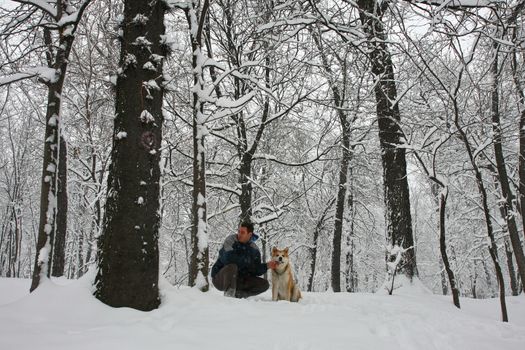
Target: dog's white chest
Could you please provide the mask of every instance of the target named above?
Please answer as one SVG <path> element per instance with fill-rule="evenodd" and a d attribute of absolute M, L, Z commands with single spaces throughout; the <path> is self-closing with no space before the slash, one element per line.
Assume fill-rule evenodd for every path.
<path fill-rule="evenodd" d="M 276 280 L 277 284 L 277 290 L 280 297 L 286 297 L 289 285 L 289 276 L 288 272 L 278 276 Z"/>

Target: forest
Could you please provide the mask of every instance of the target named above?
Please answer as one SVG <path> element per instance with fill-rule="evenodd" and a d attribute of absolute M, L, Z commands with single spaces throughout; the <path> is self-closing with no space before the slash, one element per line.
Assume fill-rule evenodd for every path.
<path fill-rule="evenodd" d="M 174 285 L 189 285 L 204 291 L 210 290 L 209 271 L 226 236 L 235 233 L 241 220 L 253 221 L 264 261 L 268 260 L 272 247 L 289 247 L 297 280 L 305 292 L 374 292 L 383 288 L 395 294 L 394 279 L 419 280 L 436 294 L 448 295 L 459 308 L 459 296 L 473 298 L 499 297 L 503 321 L 507 318 L 505 296 L 522 294 L 525 277 L 525 25 L 524 0 L 190 0 L 8 0 L 0 1 L 0 175 L 0 277 L 32 278 L 31 291 L 50 275 L 78 279 L 91 268 L 97 271 L 95 296 L 107 304 L 146 310 L 158 308 L 159 275 Z"/>

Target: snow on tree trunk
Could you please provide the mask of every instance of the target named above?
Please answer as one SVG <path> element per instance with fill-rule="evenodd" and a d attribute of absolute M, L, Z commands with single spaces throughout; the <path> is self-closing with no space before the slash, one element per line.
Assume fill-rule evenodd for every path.
<path fill-rule="evenodd" d="M 192 217 L 192 229 L 191 242 L 192 250 L 189 275 L 189 285 L 194 286 L 203 291 L 207 291 L 209 287 L 208 277 L 209 265 L 209 253 L 207 227 L 206 196 L 206 169 L 205 138 L 208 133 L 204 111 L 204 103 L 202 99 L 204 92 L 203 64 L 206 59 L 202 52 L 203 43 L 202 38 L 204 19 L 207 15 L 208 1 L 204 3 L 201 10 L 197 1 L 193 1 L 191 8 L 187 10 L 186 15 L 189 26 L 191 43 L 193 52 L 192 61 L 194 84 L 192 89 L 193 127 L 193 194 Z"/>
<path fill-rule="evenodd" d="M 499 45 L 495 40 L 493 46 L 494 58 L 491 66 L 492 80 L 491 103 L 494 156 L 495 154 L 496 165 L 502 198 L 500 203 L 502 214 L 507 224 L 510 240 L 517 263 L 518 268 L 518 272 L 522 281 L 525 281 L 525 257 L 519 235 L 514 213 L 515 213 L 514 204 L 514 195 L 511 190 L 503 149 L 501 130 L 501 125 L 499 107 L 499 71 L 498 67 Z"/>
<path fill-rule="evenodd" d="M 65 259 L 65 250 L 67 230 L 68 197 L 67 186 L 67 144 L 61 130 L 59 149 L 59 159 L 57 185 L 57 203 L 56 226 L 55 242 L 53 252 L 53 259 L 51 275 L 55 277 L 59 277 L 64 275 Z"/>
<path fill-rule="evenodd" d="M 106 304 L 116 307 L 129 307 L 146 311 L 157 308 L 160 302 L 158 285 L 159 271 L 159 257 L 158 242 L 160 222 L 159 208 L 160 152 L 163 118 L 162 110 L 163 96 L 163 64 L 165 49 L 163 45 L 165 4 L 163 0 L 142 1 L 126 0 L 124 6 L 124 17 L 120 25 L 122 29 L 120 64 L 116 85 L 116 104 L 113 145 L 108 180 L 107 198 L 102 232 L 98 240 L 96 288 L 95 296 Z"/>
<path fill-rule="evenodd" d="M 69 26 L 59 29 L 59 45 L 55 58 L 48 57 L 48 65 L 55 70 L 55 76 L 48 83 L 48 98 L 47 103 L 42 172 L 40 206 L 40 217 L 34 269 L 30 291 L 35 290 L 43 278 L 49 277 L 51 272 L 51 263 L 56 225 L 57 199 L 57 187 L 59 167 L 59 156 L 61 120 L 61 96 L 67 69 L 68 59 L 74 38 Z M 46 28 L 44 34 L 46 44 L 49 48 L 53 45 L 50 32 Z"/>

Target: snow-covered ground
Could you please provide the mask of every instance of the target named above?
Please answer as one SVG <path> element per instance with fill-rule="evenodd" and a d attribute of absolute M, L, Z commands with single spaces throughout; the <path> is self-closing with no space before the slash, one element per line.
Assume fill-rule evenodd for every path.
<path fill-rule="evenodd" d="M 126 308 L 114 309 L 99 302 L 91 296 L 91 276 L 77 281 L 47 281 L 29 296 L 30 280 L 0 278 L 0 350 L 80 350 L 84 349 L 109 350 L 134 350 L 157 349 L 190 350 L 216 349 L 239 350 L 262 349 L 269 350 L 390 349 L 416 350 L 444 349 L 473 350 L 493 349 L 525 350 L 525 295 L 507 298 L 510 323 L 500 322 L 499 299 L 483 300 L 461 299 L 463 310 L 458 310 L 452 305 L 451 298 L 429 294 L 422 288 L 398 289 L 393 296 L 363 293 L 303 293 L 304 298 L 300 303 L 272 302 L 270 292 L 245 300 L 226 298 L 217 291 L 202 293 L 194 289 L 173 287 L 165 282 L 161 285 L 163 302 L 160 308 L 152 312 L 141 312 Z"/>

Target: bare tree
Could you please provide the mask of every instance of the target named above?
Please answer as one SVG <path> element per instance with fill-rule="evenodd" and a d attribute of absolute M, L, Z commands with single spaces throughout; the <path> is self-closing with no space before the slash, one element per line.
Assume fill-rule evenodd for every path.
<path fill-rule="evenodd" d="M 7 25 L 4 36 L 9 37 L 15 35 L 21 30 L 21 26 L 28 24 L 29 29 L 25 34 L 31 39 L 35 30 L 39 31 L 37 22 L 43 27 L 43 45 L 47 62 L 47 68 L 41 67 L 34 69 L 28 69 L 15 73 L 0 80 L 0 85 L 8 84 L 17 81 L 37 76 L 47 85 L 48 91 L 46 118 L 41 186 L 40 213 L 40 220 L 35 262 L 31 287 L 31 291 L 37 288 L 42 278 L 49 277 L 51 272 L 50 261 L 53 257 L 54 239 L 57 231 L 58 191 L 58 182 L 61 129 L 61 105 L 62 93 L 68 65 L 69 57 L 74 40 L 74 35 L 83 13 L 91 0 L 80 1 L 77 9 L 67 0 L 59 0 L 48 2 L 39 2 L 20 0 L 14 0 L 24 5 L 13 10 L 13 19 Z M 58 233 L 65 234 L 63 226 Z M 61 218 L 60 222 L 65 222 L 65 218 Z M 31 25 L 30 20 L 36 21 Z M 62 239 L 61 244 L 66 242 Z"/>
<path fill-rule="evenodd" d="M 409 248 L 414 246 L 408 182 L 406 166 L 405 148 L 399 147 L 403 142 L 403 134 L 399 124 L 401 120 L 394 68 L 391 55 L 386 43 L 387 37 L 382 18 L 387 8 L 387 2 L 377 2 L 373 0 L 358 0 L 360 19 L 367 37 L 367 42 L 370 52 L 370 62 L 375 84 L 376 110 L 383 167 L 384 195 L 386 211 L 387 238 L 391 244 L 407 249 L 399 266 L 400 272 L 410 279 L 417 276 L 417 268 L 415 250 Z"/>

